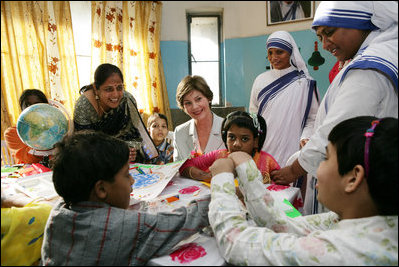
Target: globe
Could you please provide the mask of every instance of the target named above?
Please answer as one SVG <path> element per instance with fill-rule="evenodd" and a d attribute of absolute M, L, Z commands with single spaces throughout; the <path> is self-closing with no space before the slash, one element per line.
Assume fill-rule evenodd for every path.
<path fill-rule="evenodd" d="M 16 127 L 18 135 L 23 142 L 30 147 L 36 150 L 49 150 L 53 149 L 56 143 L 60 141 L 68 132 L 69 128 L 68 115 L 63 113 L 59 108 L 46 104 L 41 103 L 30 106 L 23 111 L 18 118 Z"/>

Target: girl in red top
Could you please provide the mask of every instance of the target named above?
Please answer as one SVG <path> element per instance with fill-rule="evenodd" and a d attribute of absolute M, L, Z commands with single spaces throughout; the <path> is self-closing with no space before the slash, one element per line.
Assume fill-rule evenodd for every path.
<path fill-rule="evenodd" d="M 209 182 L 212 177 L 209 168 L 217 158 L 226 158 L 228 154 L 238 151 L 242 151 L 251 155 L 262 174 L 264 183 L 271 183 L 270 177 L 269 173 L 273 170 L 277 170 L 281 168 L 273 157 L 273 156 L 261 150 L 266 137 L 267 129 L 266 122 L 262 116 L 241 111 L 236 111 L 227 115 L 223 122 L 221 131 L 223 141 L 227 149 L 216 150 L 203 155 L 199 155 L 188 160 L 183 164 L 179 170 L 180 174 L 183 176 L 202 181 Z"/>

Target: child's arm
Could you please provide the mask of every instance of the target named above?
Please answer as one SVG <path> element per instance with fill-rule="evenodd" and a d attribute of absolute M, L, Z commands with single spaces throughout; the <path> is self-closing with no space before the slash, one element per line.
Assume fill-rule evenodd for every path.
<path fill-rule="evenodd" d="M 227 157 L 227 150 L 224 149 L 220 150 L 215 150 L 201 156 L 189 159 L 180 167 L 179 171 L 182 176 L 198 180 L 204 180 L 209 181 L 212 177 L 209 172 L 209 168 L 213 163 L 216 159 L 221 158 Z"/>
<path fill-rule="evenodd" d="M 140 223 L 142 232 L 139 238 L 141 243 L 140 246 L 142 248 L 137 257 L 141 257 L 140 253 L 148 255 L 147 253 L 152 253 L 150 258 L 161 256 L 169 252 L 176 244 L 194 234 L 209 225 L 208 214 L 208 208 L 210 200 L 210 196 L 207 196 L 193 201 L 186 207 L 182 207 L 177 209 L 172 212 L 160 212 L 156 214 L 140 213 L 143 219 Z M 143 258 L 147 258 L 145 255 Z"/>
<path fill-rule="evenodd" d="M 274 199 L 263 185 L 261 179 L 260 173 L 252 159 L 250 159 L 235 168 L 239 177 L 239 182 L 241 187 L 245 188 L 244 193 L 246 198 L 252 197 L 251 202 L 259 202 L 258 206 L 264 208 L 259 212 L 268 212 L 265 215 L 270 222 L 271 227 L 262 227 L 254 226 L 247 221 L 245 211 L 242 209 L 238 199 L 235 194 L 234 185 L 234 176 L 232 172 L 226 172 L 214 173 L 214 166 L 211 167 L 213 175 L 211 190 L 211 202 L 209 208 L 209 220 L 215 235 L 220 251 L 225 259 L 231 264 L 244 265 L 284 265 L 309 264 L 308 259 L 312 256 L 310 252 L 304 250 L 303 245 L 317 240 L 321 246 L 329 246 L 328 240 L 319 239 L 315 236 L 310 236 L 312 226 L 316 226 L 321 221 L 315 222 L 302 220 L 301 224 L 310 226 L 308 229 L 297 227 L 298 231 L 294 232 L 289 228 L 284 226 L 284 221 L 287 216 L 274 206 Z M 263 193 L 254 192 L 254 196 L 249 196 L 254 187 Z M 318 228 L 327 228 L 327 224 L 323 226 Z M 292 219 L 292 223 L 297 222 L 297 220 Z M 278 221 L 282 218 L 282 222 Z"/>
<path fill-rule="evenodd" d="M 8 149 L 15 155 L 15 160 L 16 158 L 17 163 L 34 163 L 38 162 L 43 158 L 40 156 L 36 156 L 28 152 L 33 149 L 31 149 L 31 148 L 22 142 L 22 141 L 17 134 L 17 131 L 15 127 L 11 127 L 7 129 L 6 130 L 4 134 L 4 135 Z"/>
<path fill-rule="evenodd" d="M 308 233 L 314 230 L 323 230 L 329 228 L 332 224 L 336 223 L 336 215 L 333 216 L 324 214 L 314 218 L 307 216 L 303 217 L 303 216 L 292 218 L 288 217 L 282 209 L 282 201 L 274 198 L 270 191 L 265 188 L 262 181 L 262 177 L 253 160 L 245 154 L 237 152 L 229 156 L 235 161 L 236 170 L 238 177 L 239 187 L 243 194 L 246 205 L 252 218 L 256 221 L 257 225 L 267 227 L 273 229 L 278 229 L 279 232 L 289 232 L 296 233 L 300 235 Z M 324 220 L 321 225 L 320 220 Z"/>
<path fill-rule="evenodd" d="M 181 173 L 182 176 L 196 180 L 208 182 L 209 183 L 212 177 L 211 173 L 209 172 L 204 171 L 194 166 L 188 166 L 190 167 L 186 167 Z"/>

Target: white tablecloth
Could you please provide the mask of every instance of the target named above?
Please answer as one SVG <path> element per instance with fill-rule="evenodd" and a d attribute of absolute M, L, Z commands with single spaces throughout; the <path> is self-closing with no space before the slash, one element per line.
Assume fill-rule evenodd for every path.
<path fill-rule="evenodd" d="M 206 227 L 200 232 L 180 242 L 170 254 L 150 260 L 147 265 L 158 266 L 216 266 L 227 265 L 223 258 L 219 253 L 216 242 L 210 227 Z M 210 188 L 202 183 L 195 180 L 180 177 L 178 172 L 169 182 L 158 197 L 152 200 L 140 202 L 129 207 L 129 209 L 140 210 L 151 213 L 155 213 L 161 211 L 172 211 L 178 207 L 185 206 L 191 201 L 202 196 L 210 194 Z M 48 182 L 48 186 L 52 188 L 52 181 L 47 177 L 51 177 L 52 172 L 19 179 L 2 178 L 2 183 L 3 193 L 10 195 L 14 194 L 14 188 L 30 195 L 33 199 L 35 195 L 45 194 L 40 191 L 35 192 L 28 188 L 21 190 L 21 185 L 33 183 L 38 183 L 38 178 L 41 178 L 40 182 Z M 288 187 L 273 185 L 265 185 L 272 191 L 274 196 L 282 201 L 286 199 L 295 206 L 299 207 L 301 212 L 302 198 L 299 188 Z M 281 206 L 285 209 L 290 210 L 289 206 Z M 13 185 L 20 184 L 16 187 Z"/>

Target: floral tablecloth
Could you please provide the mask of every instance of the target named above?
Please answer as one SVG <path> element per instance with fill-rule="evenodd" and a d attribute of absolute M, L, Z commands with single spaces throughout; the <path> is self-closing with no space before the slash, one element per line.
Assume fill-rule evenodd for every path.
<path fill-rule="evenodd" d="M 218 249 L 217 244 L 210 227 L 206 227 L 200 232 L 184 240 L 177 244 L 171 253 L 160 257 L 152 259 L 146 264 L 150 266 L 217 266 L 228 265 L 224 260 Z M 181 206 L 186 205 L 192 200 L 198 197 L 205 195 L 210 194 L 210 188 L 200 182 L 193 180 L 179 177 L 177 174 L 169 183 L 157 199 L 150 201 L 142 202 L 131 207 L 133 209 L 138 209 L 147 211 L 153 213 L 160 211 L 172 210 Z M 287 216 L 294 217 L 301 215 L 298 211 L 302 212 L 303 202 L 299 188 L 270 184 L 264 186 L 266 186 L 272 193 L 275 198 L 281 200 L 281 208 L 286 212 Z M 249 222 L 255 225 L 254 221 Z"/>

